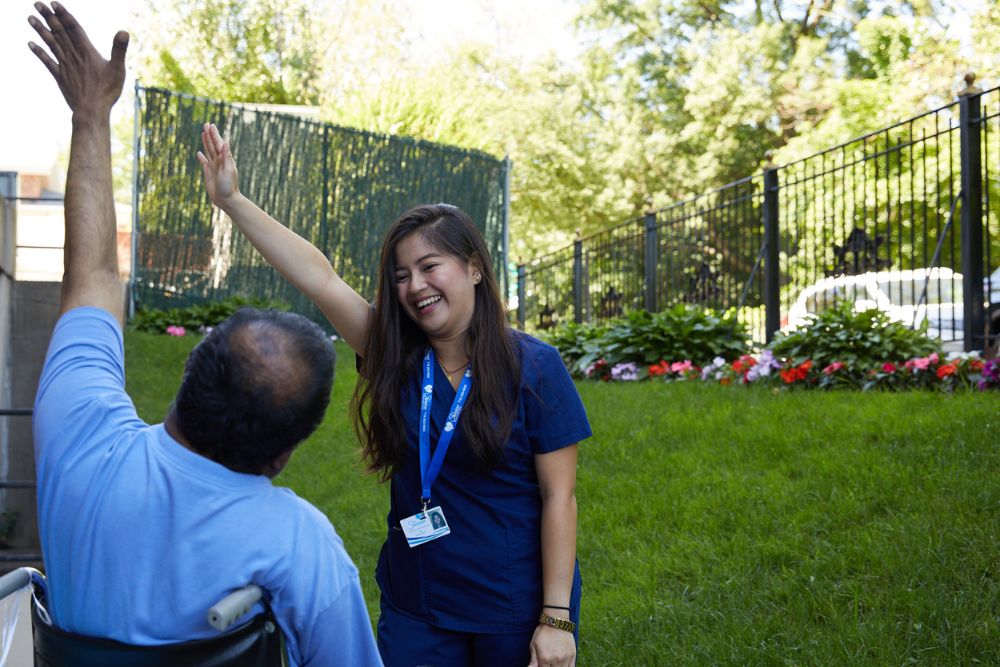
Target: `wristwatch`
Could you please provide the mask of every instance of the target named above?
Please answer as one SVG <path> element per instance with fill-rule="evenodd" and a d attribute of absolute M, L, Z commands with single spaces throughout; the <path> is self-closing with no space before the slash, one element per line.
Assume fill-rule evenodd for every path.
<path fill-rule="evenodd" d="M 539 617 L 539 623 L 550 626 L 554 628 L 566 631 L 571 633 L 575 631 L 576 624 L 571 621 L 551 616 L 543 611 Z"/>

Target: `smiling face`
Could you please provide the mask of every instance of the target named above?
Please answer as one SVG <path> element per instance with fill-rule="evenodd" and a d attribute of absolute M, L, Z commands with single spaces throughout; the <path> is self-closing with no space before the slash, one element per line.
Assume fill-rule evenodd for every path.
<path fill-rule="evenodd" d="M 475 289 L 481 278 L 481 272 L 474 260 L 467 262 L 445 252 L 429 242 L 421 231 L 415 231 L 401 239 L 395 249 L 395 281 L 397 298 L 405 313 L 431 338 L 453 338 L 468 330 L 475 308 Z"/>

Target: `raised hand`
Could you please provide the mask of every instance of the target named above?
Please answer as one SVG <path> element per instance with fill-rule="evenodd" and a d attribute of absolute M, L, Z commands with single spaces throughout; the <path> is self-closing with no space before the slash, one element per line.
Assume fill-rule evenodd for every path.
<path fill-rule="evenodd" d="M 220 208 L 225 209 L 227 203 L 239 193 L 237 168 L 228 144 L 221 136 L 215 124 L 204 124 L 201 137 L 204 151 L 197 152 L 197 158 L 203 169 L 206 190 L 212 202 Z"/>
<path fill-rule="evenodd" d="M 100 55 L 74 17 L 59 2 L 52 2 L 50 7 L 40 1 L 33 5 L 45 23 L 34 16 L 29 17 L 28 21 L 51 52 L 51 56 L 39 45 L 29 41 L 29 47 L 54 77 L 65 99 L 75 116 L 107 116 L 121 93 L 125 77 L 125 56 L 129 40 L 128 32 L 120 31 L 114 36 L 110 62 Z"/>

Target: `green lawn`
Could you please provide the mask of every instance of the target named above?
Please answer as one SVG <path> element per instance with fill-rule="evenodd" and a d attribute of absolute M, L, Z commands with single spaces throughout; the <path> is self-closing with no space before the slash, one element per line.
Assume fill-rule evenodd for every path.
<path fill-rule="evenodd" d="M 767 665 L 892 664 L 959 665 L 1000 662 L 1000 394 L 784 392 L 700 384 L 583 384 L 579 385 L 596 435 L 582 445 L 577 496 L 580 509 L 579 556 L 585 582 L 580 665 Z M 342 344 L 332 406 L 321 429 L 301 447 L 279 480 L 328 513 L 359 568 L 371 611 L 377 609 L 373 570 L 383 536 L 388 489 L 362 473 L 345 410 L 354 382 L 353 356 Z M 128 386 L 144 419 L 161 420 L 179 379 L 184 357 L 195 340 L 127 333 Z"/>

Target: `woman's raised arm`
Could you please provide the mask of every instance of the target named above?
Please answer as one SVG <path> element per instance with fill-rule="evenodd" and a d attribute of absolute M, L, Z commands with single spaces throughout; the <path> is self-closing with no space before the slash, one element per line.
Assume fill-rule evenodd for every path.
<path fill-rule="evenodd" d="M 277 221 L 240 193 L 236 164 L 229 147 L 214 124 L 205 124 L 202 133 L 203 152 L 198 151 L 198 159 L 203 168 L 206 190 L 212 202 L 229 216 L 240 230 L 271 265 L 316 304 L 341 336 L 355 352 L 362 356 L 372 317 L 370 306 L 354 289 L 341 279 L 322 252 L 305 239 Z"/>

